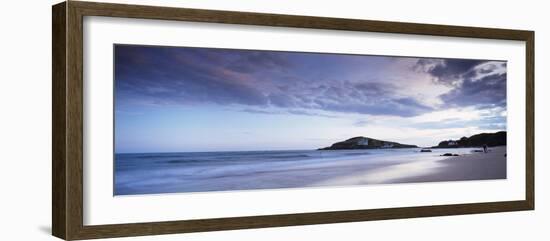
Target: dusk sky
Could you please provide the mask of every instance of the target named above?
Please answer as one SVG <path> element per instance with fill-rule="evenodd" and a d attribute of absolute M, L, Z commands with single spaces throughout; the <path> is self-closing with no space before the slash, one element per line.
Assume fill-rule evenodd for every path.
<path fill-rule="evenodd" d="M 315 149 L 356 136 L 361 136 L 422 146 L 437 145 L 439 141 L 486 132 L 506 131 L 506 61 L 496 61 L 354 55 L 198 48 L 115 45 L 115 152 L 171 152 Z"/>

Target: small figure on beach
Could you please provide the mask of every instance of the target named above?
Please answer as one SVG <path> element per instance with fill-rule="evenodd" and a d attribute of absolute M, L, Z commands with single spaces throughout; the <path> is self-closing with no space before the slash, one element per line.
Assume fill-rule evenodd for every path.
<path fill-rule="evenodd" d="M 483 152 L 486 153 L 488 152 L 488 148 L 487 144 L 484 144 L 483 147 Z"/>

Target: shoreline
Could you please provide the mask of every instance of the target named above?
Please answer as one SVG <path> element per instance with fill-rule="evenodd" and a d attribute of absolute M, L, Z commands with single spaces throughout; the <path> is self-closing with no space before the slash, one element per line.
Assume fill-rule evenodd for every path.
<path fill-rule="evenodd" d="M 424 175 L 394 179 L 389 183 L 431 182 L 448 181 L 482 180 L 501 179 L 507 179 L 507 167 L 506 163 L 507 159 L 504 155 L 506 154 L 506 146 L 488 147 L 489 153 L 474 153 L 461 156 L 449 157 L 438 161 L 442 166 L 435 172 Z"/>
<path fill-rule="evenodd" d="M 334 186 L 357 185 L 388 184 L 420 183 L 429 182 L 463 181 L 476 180 L 485 180 L 506 179 L 506 157 L 503 156 L 506 152 L 506 146 L 489 147 L 490 152 L 486 153 L 472 153 L 449 157 L 437 156 L 426 156 L 426 160 L 392 164 L 376 168 L 366 170 L 346 176 L 338 177 L 315 183 L 311 186 Z"/>
<path fill-rule="evenodd" d="M 212 163 L 196 161 L 205 157 L 192 156 L 180 157 L 164 156 L 159 159 L 144 162 L 133 159 L 125 164 L 115 167 L 119 170 L 115 175 L 115 195 L 194 192 L 256 190 L 320 187 L 384 184 L 457 181 L 497 179 L 506 178 L 506 146 L 491 147 L 489 153 L 472 153 L 466 149 L 446 150 L 446 152 L 459 153 L 463 156 L 449 157 L 440 156 L 443 152 L 424 153 L 401 150 L 396 152 L 387 150 L 376 153 L 358 153 L 359 155 L 345 151 L 335 156 L 316 156 L 309 159 L 294 159 L 293 155 L 283 157 L 277 156 L 262 156 L 265 160 L 258 162 L 254 161 L 257 157 L 247 155 L 239 158 L 246 158 L 237 163 L 229 165 L 225 161 L 219 162 L 218 158 L 224 159 L 227 157 L 212 157 Z"/>

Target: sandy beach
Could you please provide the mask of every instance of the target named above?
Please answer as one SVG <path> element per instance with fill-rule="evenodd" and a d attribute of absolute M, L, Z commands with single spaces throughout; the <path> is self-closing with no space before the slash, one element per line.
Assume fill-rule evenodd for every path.
<path fill-rule="evenodd" d="M 454 157 L 434 157 L 429 153 L 424 160 L 400 163 L 366 170 L 362 172 L 357 172 L 352 175 L 326 180 L 315 184 L 316 186 L 333 185 L 341 186 L 353 184 L 355 185 L 378 184 L 412 183 L 429 182 L 457 181 L 478 180 L 506 179 L 506 146 L 490 147 L 487 153 L 479 152 L 464 154 Z M 453 149 L 446 149 L 451 154 Z M 455 149 L 455 153 L 461 150 Z M 427 158 L 429 154 L 431 158 Z"/>
<path fill-rule="evenodd" d="M 476 180 L 499 179 L 506 179 L 506 146 L 490 147 L 488 153 L 474 153 L 456 157 L 451 157 L 438 161 L 439 166 L 432 172 L 428 174 L 395 179 L 390 182 L 392 183 L 415 182 L 453 181 L 462 180 Z"/>

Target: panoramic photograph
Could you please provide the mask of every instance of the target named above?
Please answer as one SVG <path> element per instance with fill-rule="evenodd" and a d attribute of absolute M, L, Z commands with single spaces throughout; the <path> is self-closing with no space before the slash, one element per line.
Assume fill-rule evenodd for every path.
<path fill-rule="evenodd" d="M 343 187 L 369 185 L 506 179 L 507 99 L 507 61 L 432 57 L 412 57 L 213 48 L 134 45 L 114 44 L 114 196 L 126 195 L 258 190 L 297 188 Z"/>

